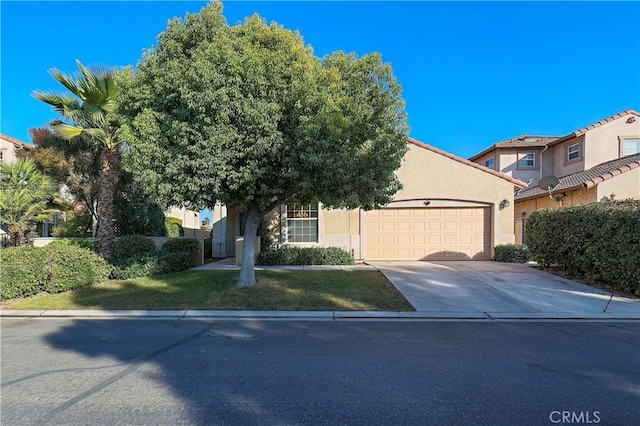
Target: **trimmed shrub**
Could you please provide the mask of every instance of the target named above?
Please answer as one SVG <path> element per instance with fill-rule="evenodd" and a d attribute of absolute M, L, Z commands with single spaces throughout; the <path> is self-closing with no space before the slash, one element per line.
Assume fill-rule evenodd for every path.
<path fill-rule="evenodd" d="M 25 247 L 7 248 L 0 250 L 0 297 L 4 300 L 35 295 L 43 289 L 47 279 L 47 256 L 45 251 L 41 248 L 27 246 Z"/>
<path fill-rule="evenodd" d="M 114 268 L 111 275 L 113 279 L 122 280 L 178 272 L 190 269 L 193 265 L 193 257 L 188 253 L 166 253 L 160 254 L 142 256 L 125 260 Z"/>
<path fill-rule="evenodd" d="M 184 231 L 182 225 L 182 220 L 176 218 L 170 217 L 166 217 L 165 220 L 166 236 L 174 238 L 179 237 L 184 235 Z"/>
<path fill-rule="evenodd" d="M 49 293 L 57 293 L 92 285 L 107 280 L 112 268 L 103 258 L 90 250 L 72 245 L 66 247 L 62 245 L 50 247 L 49 245 L 43 248 L 47 252 L 48 268 L 48 278 L 44 286 L 43 290 Z"/>
<path fill-rule="evenodd" d="M 529 251 L 527 245 L 511 244 L 504 244 L 495 246 L 494 251 L 495 255 L 493 260 L 498 262 L 521 263 L 525 263 L 529 261 Z"/>
<path fill-rule="evenodd" d="M 554 267 L 569 275 L 581 277 L 608 285 L 615 289 L 640 295 L 640 209 L 640 200 L 625 200 L 574 206 L 556 210 L 543 209 L 532 213 L 527 223 L 526 230 L 528 245 L 533 260 L 546 267 Z"/>
<path fill-rule="evenodd" d="M 276 250 L 262 252 L 257 256 L 256 263 L 259 265 L 350 265 L 354 264 L 354 259 L 350 253 L 338 247 L 306 247 L 284 246 Z"/>
<path fill-rule="evenodd" d="M 200 247 L 199 240 L 194 238 L 179 238 L 177 239 L 171 239 L 165 242 L 162 246 L 161 253 L 165 254 L 172 253 L 187 253 L 191 255 L 192 259 L 199 255 L 200 251 Z"/>
<path fill-rule="evenodd" d="M 157 250 L 152 239 L 148 237 L 137 235 L 127 236 L 119 237 L 116 241 L 114 249 L 114 262 L 118 264 L 128 259 L 134 258 L 147 255 L 152 254 Z"/>
<path fill-rule="evenodd" d="M 24 247 L 1 250 L 0 255 L 2 266 L 0 273 L 0 295 L 2 299 L 31 296 L 43 291 L 50 293 L 56 293 L 87 286 L 107 280 L 112 267 L 99 256 L 87 249 L 78 247 L 64 242 L 50 245 L 42 248 L 32 247 Z"/>
<path fill-rule="evenodd" d="M 55 247 L 58 246 L 73 246 L 82 248 L 90 250 L 96 253 L 96 246 L 95 242 L 88 240 L 84 238 L 75 238 L 71 239 L 63 238 L 61 239 L 57 239 L 48 244 L 47 246 L 51 246 Z"/>
<path fill-rule="evenodd" d="M 191 254 L 186 252 L 184 253 L 165 253 L 161 254 L 159 258 L 160 264 L 160 269 L 162 274 L 184 271 L 189 269 L 194 266 L 194 256 Z"/>
<path fill-rule="evenodd" d="M 143 255 L 138 257 L 122 260 L 113 270 L 111 276 L 113 279 L 122 280 L 161 274 L 161 269 L 158 255 Z"/>

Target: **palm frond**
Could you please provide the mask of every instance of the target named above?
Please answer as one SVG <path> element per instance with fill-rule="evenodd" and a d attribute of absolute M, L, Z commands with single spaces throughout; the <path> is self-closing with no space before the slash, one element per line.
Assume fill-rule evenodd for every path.
<path fill-rule="evenodd" d="M 33 96 L 37 99 L 52 106 L 55 110 L 63 116 L 66 116 L 66 110 L 76 108 L 80 105 L 78 102 L 77 98 L 68 95 L 50 91 L 34 91 Z"/>
<path fill-rule="evenodd" d="M 52 76 L 55 79 L 59 82 L 72 93 L 82 100 L 84 100 L 83 88 L 77 82 L 73 75 L 66 73 L 55 68 L 48 71 Z"/>
<path fill-rule="evenodd" d="M 56 133 L 63 138 L 69 140 L 74 138 L 80 135 L 85 130 L 83 127 L 70 125 L 60 122 L 50 125 Z"/>

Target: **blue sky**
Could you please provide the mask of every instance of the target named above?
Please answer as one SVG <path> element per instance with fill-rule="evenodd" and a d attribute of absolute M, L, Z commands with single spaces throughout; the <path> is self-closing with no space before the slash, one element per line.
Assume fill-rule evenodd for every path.
<path fill-rule="evenodd" d="M 361 54 L 378 50 L 392 66 L 403 90 L 412 137 L 467 158 L 497 141 L 522 134 L 563 135 L 626 109 L 640 109 L 640 2 L 328 2 L 288 2 L 226 1 L 224 5 L 228 22 L 233 24 L 254 13 L 300 32 L 319 57 L 335 50 L 354 51 Z M 55 2 L 1 1 L 1 63 L 0 132 L 30 143 L 28 128 L 45 126 L 56 114 L 30 95 L 34 89 L 59 89 L 58 85 L 46 71 L 53 67 L 74 72 L 76 57 L 86 65 L 124 66 L 137 63 L 144 48 L 152 46 L 170 18 L 199 11 L 207 2 L 131 1 L 94 2 L 88 1 Z"/>

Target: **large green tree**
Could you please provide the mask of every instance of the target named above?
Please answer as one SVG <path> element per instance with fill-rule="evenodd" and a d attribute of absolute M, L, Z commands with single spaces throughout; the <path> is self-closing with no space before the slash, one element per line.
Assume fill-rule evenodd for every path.
<path fill-rule="evenodd" d="M 254 15 L 238 25 L 227 26 L 220 2 L 212 2 L 199 13 L 170 21 L 167 30 L 160 34 L 157 45 L 146 52 L 135 71 L 123 74 L 121 112 L 126 118 L 133 163 L 167 205 L 189 202 L 192 206 L 212 208 L 217 200 L 245 214 L 245 240 L 239 286 L 255 284 L 255 237 L 261 218 L 281 203 L 320 201 L 327 207 L 372 208 L 389 203 L 400 186 L 395 174 L 406 151 L 407 124 L 401 92 L 390 67 L 376 53 L 360 57 L 338 52 L 321 59 L 314 56 L 311 47 L 305 46 L 301 35 Z"/>
<path fill-rule="evenodd" d="M 39 171 L 32 160 L 20 158 L 12 164 L 0 163 L 0 222 L 8 227 L 9 242 L 10 246 L 20 246 L 27 243 L 27 231 L 35 226 L 36 221 L 51 217 L 52 211 L 48 208 L 49 202 L 53 199 L 57 188 L 53 179 Z"/>
<path fill-rule="evenodd" d="M 64 139 L 71 141 L 80 140 L 91 145 L 100 152 L 100 190 L 98 210 L 98 250 L 105 259 L 111 260 L 115 241 L 113 222 L 113 209 L 114 187 L 118 179 L 120 167 L 120 150 L 122 143 L 120 122 L 115 114 L 117 92 L 113 70 L 97 67 L 87 68 L 77 61 L 79 72 L 72 75 L 53 69 L 50 74 L 69 91 L 62 93 L 39 91 L 33 92 L 36 98 L 50 105 L 59 113 L 60 119 L 52 122 L 51 126 L 55 133 Z"/>

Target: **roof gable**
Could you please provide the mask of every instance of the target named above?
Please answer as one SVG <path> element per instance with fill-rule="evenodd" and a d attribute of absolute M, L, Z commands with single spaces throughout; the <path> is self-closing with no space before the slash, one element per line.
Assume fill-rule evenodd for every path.
<path fill-rule="evenodd" d="M 613 121 L 619 118 L 629 115 L 640 117 L 640 113 L 632 109 L 629 109 L 613 115 L 597 122 L 572 132 L 567 135 L 557 139 L 549 144 L 549 146 L 553 146 L 566 141 L 583 135 L 589 131 L 596 128 Z"/>
<path fill-rule="evenodd" d="M 515 185 L 523 188 L 526 187 L 526 183 L 518 179 L 513 178 L 510 176 L 496 171 L 460 157 L 440 149 L 434 147 L 409 137 L 409 142 L 412 144 L 440 155 L 458 162 L 470 167 L 477 169 L 508 181 Z"/>

